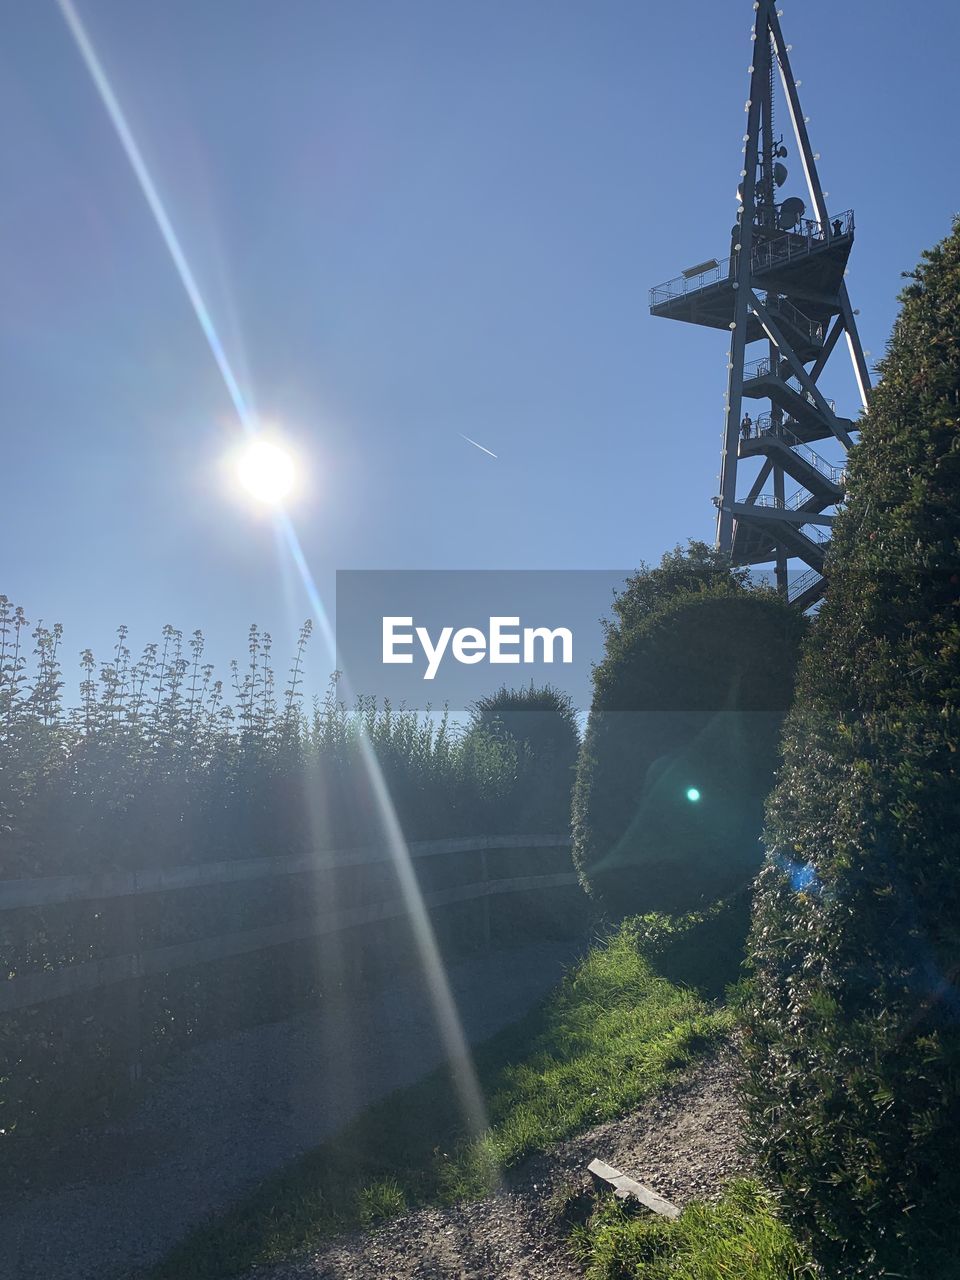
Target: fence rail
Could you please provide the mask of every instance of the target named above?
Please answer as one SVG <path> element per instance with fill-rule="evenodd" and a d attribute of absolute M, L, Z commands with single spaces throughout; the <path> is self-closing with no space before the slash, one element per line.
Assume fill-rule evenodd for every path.
<path fill-rule="evenodd" d="M 92 875 L 0 880 L 0 911 L 84 901 L 92 901 L 190 888 L 221 883 L 230 883 L 388 862 L 392 856 L 385 848 L 369 846 L 288 857 L 238 860 L 128 871 L 108 871 Z M 519 848 L 559 848 L 569 845 L 569 838 L 543 835 L 519 836 L 512 835 L 449 839 L 411 843 L 406 847 L 410 857 L 416 859 L 440 855 Z"/>
<path fill-rule="evenodd" d="M 405 915 L 407 902 L 399 898 L 316 913 L 307 918 L 235 932 L 212 935 L 195 940 L 17 976 L 0 983 L 0 1013 L 22 1009 L 86 991 L 324 935 Z M 389 862 L 392 855 L 386 848 L 332 850 L 319 855 L 213 863 L 208 865 L 0 882 L 0 911 L 155 893 L 170 890 Z M 428 909 L 505 894 L 543 890 L 578 883 L 575 871 L 484 880 L 423 893 L 422 902 Z M 569 837 L 531 835 L 482 837 L 420 842 L 407 847 L 414 859 L 449 854 L 532 848 L 563 849 L 570 846 Z"/>

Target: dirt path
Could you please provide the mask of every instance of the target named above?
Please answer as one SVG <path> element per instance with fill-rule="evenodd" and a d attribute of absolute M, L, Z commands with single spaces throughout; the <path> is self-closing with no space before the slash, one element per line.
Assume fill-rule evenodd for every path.
<path fill-rule="evenodd" d="M 563 1207 L 591 1185 L 585 1166 L 597 1155 L 682 1206 L 691 1198 L 716 1196 L 725 1180 L 750 1171 L 750 1160 L 739 1150 L 742 1116 L 734 1095 L 738 1066 L 729 1048 L 693 1071 L 686 1081 L 668 1090 L 623 1119 L 597 1127 L 516 1171 L 505 1190 L 484 1201 L 447 1209 L 427 1209 L 407 1214 L 374 1231 L 343 1238 L 313 1253 L 272 1268 L 256 1268 L 246 1280 L 566 1280 L 582 1275 L 567 1249 Z"/>
<path fill-rule="evenodd" d="M 55 1176 L 44 1188 L 21 1181 L 20 1195 L 0 1205 L 0 1280 L 121 1280 L 163 1255 L 201 1219 L 236 1202 L 263 1178 L 335 1132 L 377 1098 L 422 1076 L 443 1061 L 444 1051 L 431 998 L 422 975 L 409 972 L 341 1009 L 331 1009 L 240 1032 L 184 1053 L 155 1084 L 129 1119 L 108 1128 L 75 1135 L 45 1162 Z M 520 1017 L 555 987 L 583 948 L 584 942 L 544 942 L 502 951 L 479 953 L 452 965 L 447 974 L 467 1040 L 476 1044 Z"/>

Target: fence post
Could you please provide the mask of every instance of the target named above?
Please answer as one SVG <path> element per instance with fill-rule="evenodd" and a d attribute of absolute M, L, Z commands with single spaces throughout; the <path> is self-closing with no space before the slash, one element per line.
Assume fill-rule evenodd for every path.
<path fill-rule="evenodd" d="M 125 1003 L 124 1051 L 127 1067 L 128 1080 L 131 1085 L 138 1084 L 142 1075 L 142 1031 L 141 998 L 142 968 L 140 956 L 141 951 L 137 917 L 137 896 L 134 892 L 123 899 L 123 934 L 125 941 L 125 949 L 132 959 L 132 975 L 125 985 Z"/>
<path fill-rule="evenodd" d="M 359 992 L 363 987 L 366 967 L 365 962 L 367 946 L 367 929 L 355 929 L 350 931 L 349 937 L 355 944 L 350 947 L 350 973 L 351 981 Z M 369 879 L 366 866 L 361 864 L 354 870 L 354 895 L 350 896 L 359 908 L 368 905 Z"/>
<path fill-rule="evenodd" d="M 491 946 L 491 917 L 490 896 L 484 893 L 480 899 L 481 905 L 481 915 L 482 943 L 485 950 L 489 950 Z M 481 882 L 485 888 L 489 881 L 488 870 L 488 852 L 486 848 L 481 848 Z"/>

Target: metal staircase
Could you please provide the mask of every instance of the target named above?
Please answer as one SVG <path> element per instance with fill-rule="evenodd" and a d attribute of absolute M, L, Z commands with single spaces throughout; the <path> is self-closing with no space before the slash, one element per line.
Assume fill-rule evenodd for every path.
<path fill-rule="evenodd" d="M 826 545 L 835 507 L 843 500 L 845 471 L 810 449 L 811 442 L 836 440 L 845 451 L 851 447 L 855 421 L 837 414 L 835 403 L 825 397 L 818 384 L 841 335 L 845 335 L 864 410 L 871 384 L 844 278 L 856 230 L 852 211 L 829 215 L 794 78 L 777 11 L 771 0 L 756 0 L 753 53 L 737 211 L 729 257 L 705 261 L 650 291 L 651 314 L 729 331 L 729 374 L 717 526 L 717 545 L 738 565 L 774 564 L 778 589 L 802 608 L 811 607 L 823 594 Z M 775 79 L 778 72 L 812 208 L 810 217 L 800 197 L 781 198 L 788 150 L 774 129 Z M 738 462 L 761 462 L 748 494 L 737 498 Z M 742 424 L 744 401 L 769 401 L 769 410 Z M 766 354 L 747 362 L 747 350 L 755 342 L 765 342 Z M 787 476 L 802 487 L 789 497 L 784 490 Z M 801 563 L 792 583 L 790 561 Z"/>
<path fill-rule="evenodd" d="M 781 466 L 786 473 L 806 488 L 825 497 L 825 505 L 835 505 L 842 500 L 845 481 L 844 469 L 828 462 L 813 450 L 791 428 L 792 418 L 780 423 L 774 422 L 772 413 L 759 416 L 748 435 L 741 434 L 738 458 L 765 457 Z"/>

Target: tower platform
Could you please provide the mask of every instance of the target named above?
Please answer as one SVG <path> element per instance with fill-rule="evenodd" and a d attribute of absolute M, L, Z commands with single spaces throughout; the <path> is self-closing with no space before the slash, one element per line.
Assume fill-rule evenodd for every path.
<path fill-rule="evenodd" d="M 848 210 L 823 224 L 805 219 L 798 230 L 769 237 L 759 226 L 756 231 L 761 238 L 752 246 L 750 275 L 753 288 L 784 297 L 811 324 L 819 327 L 822 336 L 824 324 L 842 311 L 839 296 L 854 239 L 854 213 Z M 729 328 L 734 319 L 736 304 L 738 255 L 733 254 L 720 261 L 711 260 L 694 274 L 686 273 L 651 289 L 649 295 L 651 315 L 718 328 Z M 766 335 L 757 320 L 750 319 L 746 342 L 762 339 Z"/>

